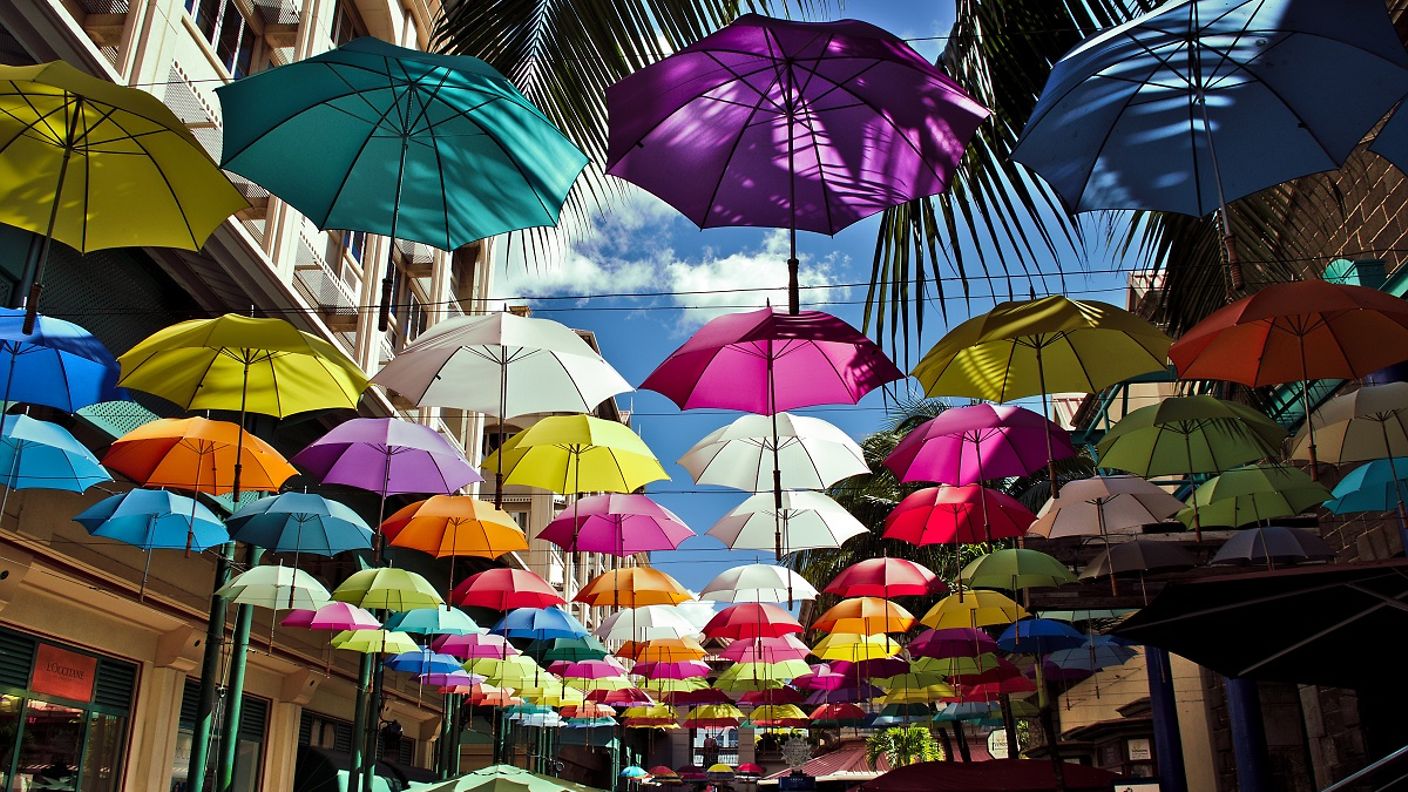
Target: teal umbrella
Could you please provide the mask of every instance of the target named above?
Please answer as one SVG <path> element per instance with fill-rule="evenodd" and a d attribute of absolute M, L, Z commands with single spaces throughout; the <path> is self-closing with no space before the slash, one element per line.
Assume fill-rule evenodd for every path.
<path fill-rule="evenodd" d="M 501 74 L 477 58 L 416 52 L 367 37 L 319 55 L 264 72 L 217 89 L 225 120 L 222 167 L 260 184 L 323 228 L 357 230 L 424 243 L 448 251 L 489 236 L 530 227 L 555 225 L 565 196 L 588 159 Z M 393 282 L 389 268 L 383 283 L 381 329 L 385 329 Z"/>

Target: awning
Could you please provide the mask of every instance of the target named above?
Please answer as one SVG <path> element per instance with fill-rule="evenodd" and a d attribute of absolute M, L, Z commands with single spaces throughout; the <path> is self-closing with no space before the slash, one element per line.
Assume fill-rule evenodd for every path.
<path fill-rule="evenodd" d="M 300 745 L 297 752 L 293 788 L 293 792 L 345 792 L 350 786 L 348 777 L 351 760 L 348 753 Z M 381 760 L 376 763 L 372 792 L 402 792 L 409 789 L 412 783 L 423 783 L 437 780 L 437 776 L 429 771 Z"/>
<path fill-rule="evenodd" d="M 871 768 L 866 759 L 866 747 L 863 740 L 844 740 L 836 749 L 810 759 L 798 769 L 803 774 L 814 778 L 818 781 L 844 779 L 858 782 L 871 779 L 890 770 L 888 758 L 883 755 L 877 758 L 877 767 Z M 789 769 L 768 775 L 766 780 L 774 780 L 791 775 L 793 771 Z"/>
<path fill-rule="evenodd" d="M 899 768 L 857 787 L 860 792 L 1047 792 L 1056 790 L 1053 764 L 1047 760 L 1023 759 L 1002 759 L 983 762 L 962 763 L 948 762 L 925 762 Z M 1101 769 L 1069 763 L 1062 767 L 1067 792 L 1112 792 L 1119 776 Z"/>
<path fill-rule="evenodd" d="M 1386 642 L 1408 630 L 1408 561 L 1401 560 L 1359 565 L 1333 565 L 1231 575 L 1169 584 L 1148 606 L 1115 629 L 1119 635 L 1178 654 L 1226 676 L 1342 687 L 1356 687 L 1370 680 L 1396 678 L 1401 672 L 1401 659 L 1392 652 L 1383 651 Z"/>

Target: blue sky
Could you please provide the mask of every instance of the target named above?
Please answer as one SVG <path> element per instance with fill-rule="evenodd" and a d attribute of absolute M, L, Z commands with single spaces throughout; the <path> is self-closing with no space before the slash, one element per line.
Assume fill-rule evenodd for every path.
<path fill-rule="evenodd" d="M 700 229 L 653 197 L 631 187 L 626 197 L 582 230 L 576 243 L 550 261 L 500 263 L 490 295 L 532 305 L 535 315 L 594 331 L 605 355 L 631 383 L 637 383 L 705 321 L 726 312 L 785 303 L 786 233 L 763 229 Z M 699 535 L 746 496 L 733 490 L 696 486 L 675 460 L 700 438 L 738 415 L 711 409 L 681 413 L 669 400 L 648 391 L 620 396 L 621 405 L 634 411 L 633 425 L 662 461 L 673 480 L 649 486 L 648 492 L 683 518 Z M 831 237 L 805 233 L 799 235 L 803 287 L 803 306 L 828 311 L 860 328 L 878 218 L 869 218 Z M 910 41 L 925 57 L 935 58 L 943 43 L 941 38 L 952 24 L 952 2 L 940 0 L 918 4 L 901 0 L 850 0 L 843 15 L 872 22 Z M 735 564 L 772 560 L 771 553 L 731 552 L 710 538 L 700 536 L 686 542 L 679 551 L 656 554 L 653 562 L 696 591 L 717 573 Z M 1062 258 L 1066 295 L 1123 304 L 1124 276 L 1107 272 L 1116 267 L 1134 268 L 1138 262 L 1095 257 L 1081 262 L 1073 253 Z M 800 411 L 835 423 L 858 440 L 885 421 L 883 395 L 874 392 L 855 407 L 831 407 Z M 1003 280 L 998 300 L 977 295 L 970 306 L 950 300 L 946 325 L 936 305 L 930 307 L 918 349 L 925 350 L 949 327 L 1005 298 L 1008 286 Z M 1033 287 L 1039 296 L 1051 292 L 1055 280 L 1033 283 L 1016 277 L 1010 287 L 1021 298 Z M 973 284 L 973 294 L 986 295 L 987 283 Z M 1054 272 L 1058 263 L 1046 261 L 1043 271 Z M 651 294 L 644 297 L 609 296 L 622 294 Z"/>

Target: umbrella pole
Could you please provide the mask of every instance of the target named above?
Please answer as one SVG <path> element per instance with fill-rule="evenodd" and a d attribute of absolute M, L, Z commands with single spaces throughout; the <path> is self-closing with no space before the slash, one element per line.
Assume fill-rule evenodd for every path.
<path fill-rule="evenodd" d="M 1211 125 L 1207 110 L 1205 98 L 1201 93 L 1201 86 L 1199 86 L 1199 93 L 1196 100 L 1203 116 L 1204 132 L 1208 147 L 1219 204 L 1219 214 L 1229 280 L 1229 293 L 1241 291 L 1244 287 L 1243 274 L 1232 229 L 1213 138 Z M 1201 75 L 1197 78 L 1201 81 Z"/>
<path fill-rule="evenodd" d="M 796 200 L 795 169 L 795 136 L 794 132 L 795 118 L 795 109 L 792 105 L 793 98 L 790 86 L 790 68 L 789 71 L 788 110 L 787 114 L 789 202 L 791 218 L 789 229 L 788 290 L 789 314 L 794 316 L 800 314 L 799 279 L 799 260 L 797 255 Z"/>
<path fill-rule="evenodd" d="M 66 139 L 46 232 L 42 239 L 39 253 L 32 269 L 32 276 L 28 285 L 25 307 L 26 311 L 22 326 L 22 333 L 27 335 L 32 333 L 37 319 L 39 303 L 43 288 L 43 277 L 49 255 L 61 201 L 62 190 L 76 143 L 74 136 L 75 125 L 74 120 L 82 114 L 83 97 L 75 96 L 73 111 L 65 132 Z M 17 293 L 25 293 L 24 283 L 22 280 Z"/>
<path fill-rule="evenodd" d="M 1059 494 L 1059 487 L 1054 464 L 1054 454 L 1051 433 L 1048 427 L 1043 427 L 1047 456 L 1047 469 L 1050 482 L 1051 499 L 1055 499 Z M 1035 346 L 1035 351 L 1041 397 L 1042 418 L 1051 420 L 1047 413 L 1048 409 L 1048 404 L 1044 373 L 1044 365 L 1042 353 L 1042 345 L 1039 341 Z"/>
<path fill-rule="evenodd" d="M 1200 521 L 1197 502 L 1195 497 L 1190 497 L 1193 511 L 1193 526 L 1195 533 L 1195 539 L 1197 543 L 1201 544 L 1202 539 Z M 1191 431 L 1185 431 L 1183 434 L 1185 438 L 1185 449 L 1190 465 L 1192 464 Z M 1190 471 L 1189 475 L 1191 484 L 1193 473 Z M 1214 468 L 1216 469 L 1218 463 L 1214 462 Z"/>
<path fill-rule="evenodd" d="M 1109 576 L 1112 596 L 1118 596 L 1117 584 L 1113 559 L 1110 555 L 1111 545 L 1106 529 L 1103 507 L 1104 504 L 1097 499 L 1097 517 L 1098 525 L 1101 537 L 1104 541 L 1106 549 L 1106 556 L 1110 563 L 1109 570 Z"/>
<path fill-rule="evenodd" d="M 409 141 L 408 132 L 403 132 L 401 136 L 401 145 L 391 223 L 388 238 L 390 246 L 386 260 L 387 269 L 383 277 L 382 288 L 382 298 L 378 316 L 378 332 L 385 332 L 389 326 L 389 318 L 394 285 L 393 272 L 396 266 L 395 253 L 396 238 L 404 174 Z"/>
<path fill-rule="evenodd" d="M 1405 549 L 1408 549 L 1408 506 L 1405 506 L 1405 498 L 1401 481 L 1399 478 L 1395 460 L 1391 448 L 1391 444 L 1385 421 L 1379 421 L 1384 442 L 1385 457 L 1388 461 L 1393 479 L 1394 489 L 1397 500 L 1397 512 L 1400 533 Z"/>
<path fill-rule="evenodd" d="M 1308 435 L 1309 471 L 1312 480 L 1318 481 L 1318 463 L 1317 446 L 1315 440 L 1315 429 L 1311 409 L 1309 390 L 1310 382 L 1307 369 L 1304 336 L 1298 336 L 1298 342 L 1302 375 L 1302 399 Z"/>
<path fill-rule="evenodd" d="M 495 490 L 494 508 L 502 509 L 504 480 L 503 467 L 503 459 L 504 431 L 507 394 L 507 382 L 508 366 L 507 353 L 505 352 L 501 366 L 499 396 L 498 435 L 498 447 L 496 451 Z"/>
<path fill-rule="evenodd" d="M 368 693 L 371 686 L 376 658 L 370 653 L 363 653 L 359 663 L 358 681 L 354 708 L 353 731 L 354 736 L 350 758 L 349 779 L 349 792 L 362 792 L 363 766 L 366 762 L 366 737 L 369 706 Z M 389 480 L 390 449 L 385 455 L 383 481 L 380 496 L 377 522 L 374 529 L 373 546 L 373 564 L 380 564 L 383 548 L 383 537 L 381 530 L 387 497 L 386 492 Z"/>
<path fill-rule="evenodd" d="M 975 438 L 974 444 L 976 457 L 979 492 L 982 509 L 985 540 L 990 543 L 992 539 L 990 524 L 989 508 L 984 487 L 983 469 L 980 439 Z M 961 554 L 955 559 L 961 563 Z M 957 539 L 955 543 L 957 550 Z"/>

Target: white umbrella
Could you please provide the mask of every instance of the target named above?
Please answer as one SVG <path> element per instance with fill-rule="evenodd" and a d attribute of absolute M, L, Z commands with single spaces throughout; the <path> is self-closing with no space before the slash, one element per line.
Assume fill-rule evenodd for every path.
<path fill-rule="evenodd" d="M 1184 504 L 1159 487 L 1136 475 L 1096 476 L 1064 484 L 1057 498 L 1047 500 L 1027 534 L 1051 538 L 1070 536 L 1106 536 L 1110 534 L 1136 534 L 1145 525 L 1161 522 L 1183 508 Z"/>
<path fill-rule="evenodd" d="M 730 569 L 718 575 L 705 586 L 699 599 L 730 603 L 777 603 L 795 600 L 814 600 L 818 595 L 817 590 L 804 578 L 794 571 L 783 567 L 765 564 L 749 564 Z"/>
<path fill-rule="evenodd" d="M 331 598 L 327 589 L 309 574 L 295 568 L 280 566 L 257 566 L 231 579 L 215 593 L 225 597 L 234 603 L 277 610 L 288 609 L 316 610 L 329 602 Z"/>
<path fill-rule="evenodd" d="M 1339 464 L 1408 455 L 1408 383 L 1397 382 L 1380 385 L 1367 386 L 1331 399 L 1312 413 L 1309 423 L 1314 425 L 1319 460 Z M 1307 428 L 1303 426 L 1293 441 L 1291 459 L 1309 460 Z"/>
<path fill-rule="evenodd" d="M 679 638 L 697 635 L 701 630 L 674 605 L 652 605 L 629 609 L 617 610 L 606 617 L 593 633 L 600 639 L 606 641 L 637 641 Z"/>
<path fill-rule="evenodd" d="M 860 446 L 839 428 L 823 420 L 781 412 L 776 415 L 776 434 L 771 416 L 745 415 L 707 435 L 678 460 L 688 470 L 696 483 L 724 486 L 751 492 L 771 492 L 774 487 L 774 469 L 780 472 L 780 489 L 820 489 L 848 477 L 869 471 Z"/>
<path fill-rule="evenodd" d="M 783 491 L 783 507 L 780 513 L 776 510 L 771 493 L 753 495 L 726 514 L 708 530 L 707 534 L 719 540 L 732 549 L 765 550 L 774 549 L 776 522 L 780 515 L 782 530 L 782 549 L 786 552 L 808 549 L 838 548 L 848 539 L 868 532 L 867 528 L 838 503 L 822 493 L 806 491 Z"/>

